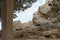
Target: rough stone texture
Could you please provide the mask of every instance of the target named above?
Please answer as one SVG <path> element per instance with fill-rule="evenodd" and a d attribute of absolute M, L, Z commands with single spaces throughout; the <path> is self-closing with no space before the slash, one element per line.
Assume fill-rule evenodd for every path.
<path fill-rule="evenodd" d="M 47 0 L 45 4 L 40 7 L 39 6 L 39 10 L 37 10 L 45 14 L 53 7 L 48 5 L 51 4 L 52 6 L 52 1 L 54 0 Z"/>
<path fill-rule="evenodd" d="M 38 11 L 35 13 L 34 12 L 33 19 L 33 23 L 36 24 L 40 24 L 40 27 L 47 27 L 45 28 L 53 26 L 60 27 L 60 15 L 59 17 L 60 13 L 59 2 L 60 1 L 55 0 L 51 0 L 50 2 L 50 0 L 46 2 L 43 6 L 39 7 Z"/>
<path fill-rule="evenodd" d="M 23 23 L 23 24 L 20 21 L 15 21 L 15 22 L 13 22 L 13 32 L 14 32 L 14 38 L 15 40 L 60 40 L 60 39 L 57 38 L 60 38 L 60 0 L 46 0 L 46 3 L 38 8 L 38 11 L 33 14 L 33 18 L 32 21 L 28 22 L 28 23 Z M 2 39 L 0 38 L 0 40 Z M 1 37 L 1 36 L 0 36 Z"/>
<path fill-rule="evenodd" d="M 14 22 L 14 27 L 15 29 L 14 29 L 15 31 L 14 30 L 15 38 L 19 38 L 23 40 L 27 39 L 26 40 L 39 40 L 40 39 L 40 40 L 48 40 L 48 39 L 50 40 L 51 39 L 51 40 L 58 40 L 58 39 L 55 38 L 60 38 L 60 35 L 59 35 L 60 34 L 60 30 L 59 29 L 60 29 L 60 8 L 59 7 L 60 7 L 60 3 L 59 3 L 60 2 L 59 0 L 46 0 L 46 3 L 43 5 L 39 7 L 38 11 L 33 14 L 33 18 L 32 21 L 29 22 L 27 23 L 24 23 L 22 24 L 21 22 L 18 21 L 17 22 Z M 50 38 L 50 39 L 49 38 Z M 51 38 L 52 38 L 52 39 Z M 60 40 L 60 39 L 59 40 Z"/>
<path fill-rule="evenodd" d="M 60 30 L 59 29 L 60 29 L 60 8 L 59 8 L 60 7 L 60 1 L 59 0 L 46 0 L 46 3 L 38 8 L 38 11 L 33 14 L 33 18 L 32 21 L 29 22 L 28 23 L 22 23 L 20 21 L 15 21 L 15 22 L 13 22 L 13 26 L 15 26 L 13 27 L 13 31 L 14 31 L 14 38 L 16 38 L 16 40 L 60 40 L 60 39 L 56 39 L 56 38 L 60 38 Z M 50 39 L 49 38 L 50 38 Z M 51 39 L 52 38 L 52 39 Z"/>

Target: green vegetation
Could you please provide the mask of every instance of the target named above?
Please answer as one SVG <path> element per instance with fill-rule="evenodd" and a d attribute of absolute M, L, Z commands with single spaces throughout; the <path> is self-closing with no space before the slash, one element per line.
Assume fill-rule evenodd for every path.
<path fill-rule="evenodd" d="M 14 8 L 13 8 L 15 13 L 17 10 L 18 12 L 23 11 L 26 9 L 31 7 L 33 3 L 37 1 L 38 0 L 14 0 Z M 14 13 L 13 18 L 16 18 L 18 16 L 15 14 Z"/>
<path fill-rule="evenodd" d="M 14 11 L 16 11 L 20 12 L 20 10 L 24 10 L 23 11 L 26 9 L 31 7 L 33 5 L 31 4 L 37 1 L 38 0 L 15 0 L 14 3 Z"/>

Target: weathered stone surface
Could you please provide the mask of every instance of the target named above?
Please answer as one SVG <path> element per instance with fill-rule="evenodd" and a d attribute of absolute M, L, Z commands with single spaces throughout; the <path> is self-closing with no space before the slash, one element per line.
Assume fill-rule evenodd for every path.
<path fill-rule="evenodd" d="M 22 38 L 31 38 L 32 39 L 36 38 L 40 38 L 41 40 L 45 40 L 44 39 L 49 37 L 50 38 L 57 38 L 58 35 L 56 34 L 59 34 L 60 30 L 59 32 L 60 26 L 60 8 L 58 7 L 60 7 L 59 3 L 60 5 L 59 0 L 46 0 L 46 3 L 38 8 L 38 11 L 33 14 L 33 18 L 32 21 L 31 21 L 27 23 L 22 23 L 24 24 L 17 22 L 15 25 L 15 29 L 14 34 L 15 32 L 15 37 L 19 38 L 17 37 Z M 55 39 L 50 39 L 53 40 Z M 46 40 L 48 40 L 47 38 Z M 16 31 L 16 29 L 17 29 L 17 30 Z M 29 39 L 29 40 L 30 40 L 30 39 Z"/>
<path fill-rule="evenodd" d="M 56 34 L 58 33 L 58 29 L 51 29 L 53 30 L 43 31 L 40 33 L 44 36 Z"/>
<path fill-rule="evenodd" d="M 39 11 L 45 14 L 51 9 L 52 5 L 52 1 L 48 0 L 47 1 L 44 5 L 43 4 L 40 8 L 39 6 Z"/>

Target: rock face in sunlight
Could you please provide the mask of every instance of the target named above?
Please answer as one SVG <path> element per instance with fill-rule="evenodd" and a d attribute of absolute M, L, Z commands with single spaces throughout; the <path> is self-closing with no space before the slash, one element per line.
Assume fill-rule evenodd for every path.
<path fill-rule="evenodd" d="M 52 2 L 53 0 L 52 1 L 48 0 L 47 0 L 44 5 L 40 6 L 38 11 L 39 11 L 45 14 L 50 10 L 52 6 Z"/>
<path fill-rule="evenodd" d="M 15 36 L 15 38 L 26 38 L 29 39 L 27 38 L 31 39 L 35 39 L 33 38 L 38 39 L 43 39 L 41 40 L 49 38 L 55 39 L 53 38 L 57 39 L 55 38 L 60 38 L 60 37 L 59 33 L 60 35 L 60 7 L 59 9 L 60 5 L 60 0 L 47 0 L 49 1 L 46 0 L 46 3 L 40 7 L 39 7 L 38 11 L 33 14 L 33 17 L 32 21 L 31 21 L 27 23 L 23 23 L 23 24 L 20 22 L 19 21 L 15 22 L 14 23 L 15 32 L 14 30 L 15 34 L 14 32 Z M 59 36 L 58 36 L 58 35 L 59 35 Z"/>
<path fill-rule="evenodd" d="M 60 27 L 59 23 L 60 25 L 60 15 L 59 17 L 60 13 L 59 2 L 60 1 L 55 0 L 57 1 L 50 0 L 52 1 L 49 0 L 49 1 L 40 7 L 39 8 L 37 12 L 35 14 L 34 12 L 33 19 L 34 24 L 38 24 L 37 23 L 41 25 L 43 25 L 47 27 L 47 26 L 50 27 L 48 26 L 52 27 L 50 26 L 56 26 Z"/>

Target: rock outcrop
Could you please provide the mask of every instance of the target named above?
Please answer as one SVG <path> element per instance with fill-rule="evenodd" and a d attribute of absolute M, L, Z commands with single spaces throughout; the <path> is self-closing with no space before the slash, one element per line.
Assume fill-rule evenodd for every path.
<path fill-rule="evenodd" d="M 46 3 L 43 5 L 39 7 L 38 11 L 33 14 L 33 18 L 31 22 L 26 23 L 22 23 L 24 24 L 18 22 L 18 23 L 14 23 L 14 27 L 18 27 L 16 28 L 15 33 L 15 37 L 18 38 L 18 37 L 23 38 L 23 37 L 26 38 L 33 38 L 40 37 L 44 38 L 44 39 L 49 37 L 50 38 L 59 38 L 57 36 L 60 32 L 59 28 L 60 30 L 60 7 L 59 9 L 60 5 L 60 0 L 46 0 Z M 21 29 L 22 30 L 17 30 L 19 29 Z M 15 25 L 17 24 L 17 26 Z M 60 35 L 59 34 L 59 36 L 60 36 Z M 18 29 L 17 29 L 17 28 L 18 28 Z"/>
<path fill-rule="evenodd" d="M 52 27 L 50 26 L 55 26 L 59 27 L 60 25 L 59 26 L 60 22 L 60 14 L 59 1 L 57 0 L 50 0 L 52 1 L 49 0 L 49 1 L 40 7 L 39 8 L 37 12 L 35 14 L 34 12 L 33 19 L 33 23 L 36 24 L 41 24 L 39 25 L 43 26 L 47 28 L 47 26 L 50 27 L 48 26 Z"/>

